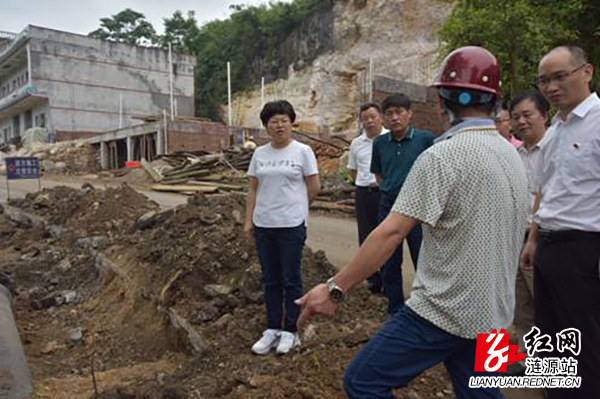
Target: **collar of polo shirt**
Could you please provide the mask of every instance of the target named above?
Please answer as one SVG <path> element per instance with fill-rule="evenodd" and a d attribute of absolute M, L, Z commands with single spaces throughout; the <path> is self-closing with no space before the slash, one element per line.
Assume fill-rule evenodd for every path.
<path fill-rule="evenodd" d="M 390 133 L 389 137 L 389 141 L 392 142 L 392 141 L 396 142 L 400 142 L 404 140 L 409 140 L 413 139 L 414 135 L 414 128 L 412 127 L 408 127 L 408 130 L 405 136 L 405 137 L 400 140 L 396 140 L 391 130 L 388 132 Z"/>

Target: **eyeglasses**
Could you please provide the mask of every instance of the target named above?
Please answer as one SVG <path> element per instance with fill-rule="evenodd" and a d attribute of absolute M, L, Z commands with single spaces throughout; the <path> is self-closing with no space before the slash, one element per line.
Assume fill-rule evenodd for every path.
<path fill-rule="evenodd" d="M 574 74 L 589 64 L 585 63 L 576 68 L 569 72 L 565 71 L 561 71 L 554 73 L 549 76 L 541 76 L 536 78 L 534 82 L 537 87 L 544 87 L 550 84 L 552 81 L 561 82 L 565 81 L 566 79 Z"/>

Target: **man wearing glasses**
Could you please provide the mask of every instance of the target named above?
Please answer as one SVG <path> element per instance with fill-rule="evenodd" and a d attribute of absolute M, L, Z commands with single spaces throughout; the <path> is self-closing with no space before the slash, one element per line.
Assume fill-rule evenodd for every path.
<path fill-rule="evenodd" d="M 581 379 L 581 389 L 550 389 L 548 398 L 596 398 L 600 389 L 600 143 L 600 98 L 589 89 L 594 70 L 583 49 L 572 46 L 561 46 L 552 50 L 540 61 L 537 82 L 540 91 L 558 111 L 547 133 L 549 141 L 541 149 L 536 172 L 537 191 L 534 208 L 534 215 L 529 237 L 521 256 L 522 269 L 534 269 L 535 293 L 535 320 L 542 333 L 554 337 L 564 329 L 575 328 L 581 332 L 581 350 L 576 358 L 578 362 L 577 372 Z M 548 357 L 573 357 L 570 351 L 560 351 L 540 353 Z"/>

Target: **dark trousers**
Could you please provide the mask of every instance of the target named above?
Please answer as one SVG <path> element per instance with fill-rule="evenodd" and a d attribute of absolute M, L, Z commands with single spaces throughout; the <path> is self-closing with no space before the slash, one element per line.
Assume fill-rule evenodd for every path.
<path fill-rule="evenodd" d="M 534 271 L 535 313 L 536 326 L 540 329 L 542 334 L 549 334 L 555 349 L 553 352 L 538 352 L 539 356 L 548 357 L 574 357 L 578 362 L 577 372 L 581 379 L 581 389 L 548 389 L 548 398 L 588 399 L 600 397 L 600 278 L 599 274 L 600 262 L 600 233 L 589 233 L 573 231 L 565 232 L 545 233 L 541 232 L 539 238 Z M 568 349 L 561 353 L 556 350 L 556 334 L 566 328 L 577 328 L 581 333 L 581 350 L 578 356 L 573 355 Z"/>
<path fill-rule="evenodd" d="M 403 247 L 401 243 L 382 267 L 382 276 L 383 288 L 388 301 L 388 314 L 392 315 L 400 309 L 404 303 L 403 282 L 402 271 Z M 412 260 L 416 270 L 422 239 L 422 229 L 420 225 L 416 225 L 409 233 L 406 238 Z M 388 195 L 382 194 L 381 196 L 379 212 L 379 219 L 381 223 L 389 214 L 394 204 L 396 198 Z"/>
<path fill-rule="evenodd" d="M 344 377 L 345 389 L 350 399 L 377 398 L 396 398 L 391 389 L 404 387 L 425 370 L 443 362 L 451 378 L 456 397 L 461 399 L 502 398 L 501 394 L 497 388 L 483 388 L 475 389 L 469 388 L 469 376 L 494 376 L 498 373 L 482 373 L 474 372 L 476 340 L 465 339 L 449 334 L 421 317 L 406 305 L 390 318 L 376 335 L 366 344 L 349 365 Z"/>
<path fill-rule="evenodd" d="M 306 239 L 306 228 L 304 224 L 291 228 L 265 228 L 253 226 L 257 253 L 262 270 L 267 316 L 267 329 L 281 329 L 283 324 L 283 329 L 290 332 L 297 332 L 296 324 L 299 316 L 300 307 L 293 302 L 302 296 L 301 260 L 303 247 Z M 283 323 L 283 315 L 285 309 L 285 320 Z"/>
<path fill-rule="evenodd" d="M 379 220 L 379 213 L 380 193 L 378 187 L 365 187 L 357 186 L 355 194 L 355 210 L 358 228 L 358 232 L 359 246 L 361 246 L 371 232 L 373 230 L 377 227 Z M 369 286 L 380 289 L 382 285 L 380 273 L 376 272 L 368 278 Z"/>

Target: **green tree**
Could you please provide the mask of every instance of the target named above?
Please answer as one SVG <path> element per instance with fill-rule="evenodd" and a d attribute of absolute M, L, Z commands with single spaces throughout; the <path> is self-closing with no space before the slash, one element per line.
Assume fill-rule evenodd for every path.
<path fill-rule="evenodd" d="M 187 11 L 187 17 L 183 15 L 182 11 L 177 10 L 173 13 L 172 18 L 163 18 L 164 34 L 159 37 L 158 44 L 164 48 L 168 48 L 169 43 L 171 43 L 173 51 L 189 54 L 195 54 L 198 50 L 198 41 L 200 33 L 194 11 Z"/>
<path fill-rule="evenodd" d="M 154 45 L 157 39 L 157 35 L 154 28 L 145 18 L 144 14 L 135 11 L 128 8 L 109 18 L 102 18 L 99 28 L 88 35 L 99 39 L 122 42 L 134 45 Z"/>

